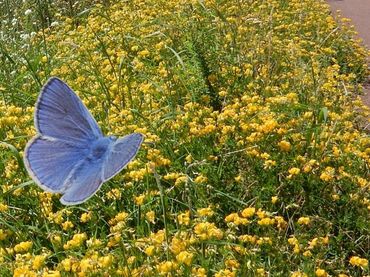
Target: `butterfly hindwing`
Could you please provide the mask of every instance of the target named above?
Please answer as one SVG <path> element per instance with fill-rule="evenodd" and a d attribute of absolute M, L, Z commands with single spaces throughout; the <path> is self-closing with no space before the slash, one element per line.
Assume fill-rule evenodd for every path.
<path fill-rule="evenodd" d="M 80 163 L 65 183 L 67 188 L 64 194 L 60 200 L 62 204 L 69 205 L 73 205 L 78 204 L 84 202 L 92 196 L 93 196 L 103 183 L 102 173 L 103 163 L 101 159 L 95 160 L 87 158 L 81 163 Z"/>
<path fill-rule="evenodd" d="M 86 141 L 90 141 L 103 136 L 95 120 L 79 98 L 68 85 L 59 79 L 52 76 L 47 82 L 42 89 L 42 90 L 36 105 L 35 118 L 35 125 L 38 131 L 41 135 L 51 137 L 57 139 L 64 140 L 77 145 L 85 145 Z"/>

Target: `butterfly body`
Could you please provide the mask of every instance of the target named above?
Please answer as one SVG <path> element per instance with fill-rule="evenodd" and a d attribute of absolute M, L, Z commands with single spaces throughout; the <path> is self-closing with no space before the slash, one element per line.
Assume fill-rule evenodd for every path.
<path fill-rule="evenodd" d="M 93 141 L 90 150 L 90 154 L 91 158 L 98 159 L 105 157 L 105 155 L 111 146 L 116 140 L 111 137 L 103 137 Z"/>
<path fill-rule="evenodd" d="M 46 191 L 63 194 L 61 202 L 66 205 L 78 204 L 84 202 L 96 193 L 102 184 L 116 175 L 136 156 L 143 140 L 143 135 L 139 133 L 133 133 L 121 138 L 113 136 L 104 136 L 94 119 L 78 96 L 60 79 L 54 77 L 49 79 L 42 89 L 35 107 L 35 124 L 38 134 L 27 143 L 24 156 L 25 166 L 33 180 Z"/>

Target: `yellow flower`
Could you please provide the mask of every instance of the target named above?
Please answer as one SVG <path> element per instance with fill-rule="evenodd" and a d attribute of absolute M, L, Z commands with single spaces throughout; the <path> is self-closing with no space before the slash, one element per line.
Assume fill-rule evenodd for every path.
<path fill-rule="evenodd" d="M 17 253 L 24 253 L 30 250 L 33 244 L 31 241 L 24 241 L 26 242 L 22 242 L 14 246 L 14 251 Z"/>
<path fill-rule="evenodd" d="M 214 213 L 214 211 L 209 207 L 205 208 L 202 208 L 197 210 L 197 213 L 198 217 L 211 217 Z"/>
<path fill-rule="evenodd" d="M 86 233 L 81 233 L 79 234 L 75 234 L 72 239 L 67 242 L 67 243 L 63 245 L 63 248 L 66 250 L 73 248 L 77 248 L 83 244 L 83 242 L 87 240 L 87 236 Z"/>
<path fill-rule="evenodd" d="M 214 277 L 234 277 L 236 276 L 236 272 L 234 271 L 228 270 L 230 269 L 224 269 L 226 270 L 221 270 L 214 275 Z"/>
<path fill-rule="evenodd" d="M 263 218 L 261 219 L 257 222 L 259 226 L 260 225 L 262 226 L 273 225 L 275 223 L 275 219 L 266 217 L 267 218 Z"/>
<path fill-rule="evenodd" d="M 225 97 L 227 95 L 227 91 L 223 90 L 222 90 L 218 92 L 218 95 L 222 97 Z"/>
<path fill-rule="evenodd" d="M 61 236 L 56 234 L 54 234 L 50 236 L 50 241 L 54 244 L 60 244 L 62 240 Z"/>
<path fill-rule="evenodd" d="M 324 171 L 321 173 L 320 178 L 322 180 L 326 182 L 327 182 L 331 181 L 334 177 L 335 171 L 335 169 L 331 167 L 326 167 Z"/>
<path fill-rule="evenodd" d="M 61 266 L 64 271 L 69 272 L 72 270 L 72 265 L 73 263 L 72 258 L 67 258 L 63 260 L 60 263 Z"/>
<path fill-rule="evenodd" d="M 366 179 L 359 177 L 357 177 L 357 181 L 358 185 L 362 188 L 366 188 L 364 187 L 368 186 L 368 181 Z"/>
<path fill-rule="evenodd" d="M 298 239 L 294 237 L 290 237 L 288 240 L 288 243 L 292 245 L 294 245 L 298 244 Z"/>
<path fill-rule="evenodd" d="M 121 212 L 117 214 L 114 218 L 109 221 L 110 226 L 111 225 L 114 225 L 120 222 L 125 223 L 128 218 L 129 214 L 125 212 Z"/>
<path fill-rule="evenodd" d="M 368 267 L 368 261 L 367 259 L 356 256 L 352 256 L 349 261 L 351 265 L 357 266 L 365 268 Z"/>
<path fill-rule="evenodd" d="M 304 165 L 303 170 L 306 173 L 310 172 L 313 168 L 313 167 L 318 165 L 318 162 L 316 160 L 312 159 L 309 162 Z"/>
<path fill-rule="evenodd" d="M 248 207 L 250 208 L 246 208 L 241 212 L 243 213 L 241 213 L 243 217 L 248 218 L 252 217 L 255 214 L 256 210 L 254 207 Z"/>
<path fill-rule="evenodd" d="M 281 230 L 286 228 L 287 227 L 287 223 L 284 219 L 283 217 L 279 216 L 275 216 L 274 218 L 278 229 Z"/>
<path fill-rule="evenodd" d="M 228 215 L 225 217 L 225 222 L 235 222 L 239 216 L 237 213 L 232 213 Z"/>
<path fill-rule="evenodd" d="M 207 182 L 208 178 L 202 175 L 200 175 L 194 179 L 194 182 L 197 184 L 202 184 Z"/>
<path fill-rule="evenodd" d="M 100 267 L 102 268 L 106 268 L 108 269 L 112 264 L 114 260 L 113 256 L 109 254 L 109 255 L 102 257 L 99 258 L 98 262 Z"/>
<path fill-rule="evenodd" d="M 270 169 L 275 166 L 276 166 L 276 161 L 272 160 L 269 159 L 269 160 L 264 161 L 264 169 Z"/>
<path fill-rule="evenodd" d="M 240 175 L 239 175 L 235 177 L 234 176 L 234 180 L 238 183 L 240 183 L 243 179 L 244 178 Z"/>
<path fill-rule="evenodd" d="M 315 271 L 315 275 L 318 277 L 324 277 L 328 276 L 325 270 L 323 269 L 319 268 Z"/>
<path fill-rule="evenodd" d="M 86 245 L 89 247 L 100 247 L 103 243 L 100 239 L 94 238 L 90 238 L 90 239 L 86 241 Z"/>
<path fill-rule="evenodd" d="M 127 259 L 127 263 L 130 265 L 134 263 L 137 259 L 136 256 L 131 256 Z"/>
<path fill-rule="evenodd" d="M 82 214 L 80 218 L 80 220 L 82 223 L 86 223 L 87 222 L 91 219 L 92 215 L 92 213 L 90 212 L 86 212 Z"/>
<path fill-rule="evenodd" d="M 44 262 L 46 258 L 44 255 L 36 255 L 33 260 L 32 263 L 32 268 L 35 270 L 39 270 L 44 264 Z"/>
<path fill-rule="evenodd" d="M 192 275 L 190 276 L 195 277 L 207 277 L 207 273 L 206 269 L 205 269 L 201 267 L 199 268 L 192 268 Z"/>
<path fill-rule="evenodd" d="M 248 242 L 253 244 L 256 243 L 257 239 L 257 237 L 256 236 L 248 235 L 242 235 L 238 237 L 240 238 L 239 239 L 243 242 Z"/>
<path fill-rule="evenodd" d="M 66 221 L 62 223 L 62 226 L 63 230 L 67 230 L 73 228 L 74 226 L 72 222 L 70 221 Z"/>
<path fill-rule="evenodd" d="M 271 120 L 267 120 L 264 124 L 260 126 L 259 131 L 260 131 L 267 134 L 268 133 L 272 132 L 278 125 L 278 122 L 274 119 L 269 119 Z"/>
<path fill-rule="evenodd" d="M 4 240 L 8 237 L 9 233 L 9 231 L 2 229 L 0 229 L 0 241 L 3 240 Z"/>
<path fill-rule="evenodd" d="M 21 266 L 16 268 L 15 268 L 13 273 L 13 277 L 36 277 L 37 275 L 37 274 L 29 269 L 28 266 Z"/>
<path fill-rule="evenodd" d="M 138 45 L 134 45 L 131 47 L 131 51 L 135 52 L 138 51 L 139 47 Z"/>
<path fill-rule="evenodd" d="M 57 212 L 53 214 L 50 215 L 51 220 L 53 220 L 56 224 L 60 224 L 60 226 L 63 222 L 63 213 L 59 211 L 60 212 Z"/>
<path fill-rule="evenodd" d="M 270 158 L 270 154 L 266 153 L 262 153 L 260 156 L 261 158 L 266 160 Z"/>
<path fill-rule="evenodd" d="M 308 217 L 300 217 L 297 222 L 298 224 L 303 225 L 308 225 L 310 222 L 310 218 Z"/>
<path fill-rule="evenodd" d="M 278 145 L 280 149 L 281 150 L 287 152 L 291 149 L 291 145 L 290 142 L 283 140 L 279 142 Z"/>
<path fill-rule="evenodd" d="M 93 259 L 89 258 L 85 257 L 87 258 L 84 258 L 80 261 L 79 266 L 81 272 L 88 272 L 93 270 L 95 265 L 95 261 Z"/>
<path fill-rule="evenodd" d="M 191 164 L 193 160 L 192 155 L 190 154 L 188 155 L 187 155 L 185 159 L 187 163 Z"/>
<path fill-rule="evenodd" d="M 300 253 L 300 246 L 297 238 L 293 237 L 291 237 L 288 239 L 288 243 L 293 246 L 293 252 L 296 254 Z"/>
<path fill-rule="evenodd" d="M 155 213 L 154 211 L 150 211 L 146 213 L 145 216 L 145 217 L 149 222 L 154 224 L 155 222 Z"/>
<path fill-rule="evenodd" d="M 121 199 L 121 197 L 122 195 L 120 190 L 119 189 L 115 189 L 115 188 L 107 192 L 107 198 L 111 200 L 111 199 L 115 199 L 117 200 Z M 128 183 L 124 184 L 127 185 L 127 184 Z"/>
<path fill-rule="evenodd" d="M 139 51 L 138 54 L 139 57 L 148 57 L 150 53 L 146 48 L 145 50 Z"/>
<path fill-rule="evenodd" d="M 43 277 L 60 277 L 61 275 L 59 271 L 55 270 L 47 270 L 49 271 L 45 271 L 42 276 Z"/>
<path fill-rule="evenodd" d="M 290 175 L 291 176 L 298 175 L 300 173 L 300 169 L 296 167 L 292 167 L 294 168 L 290 168 L 288 171 Z"/>
<path fill-rule="evenodd" d="M 262 268 L 258 268 L 257 271 L 257 275 L 260 276 L 264 276 L 265 274 L 265 270 Z"/>
<path fill-rule="evenodd" d="M 174 236 L 172 239 L 170 248 L 171 250 L 174 254 L 178 254 L 186 249 L 187 245 L 188 245 L 188 241 L 185 239 L 181 237 Z"/>
<path fill-rule="evenodd" d="M 143 205 L 144 201 L 144 200 L 146 196 L 147 195 L 144 194 L 140 195 L 134 198 L 134 200 L 135 204 L 139 206 L 142 205 Z"/>
<path fill-rule="evenodd" d="M 272 204 L 276 204 L 278 200 L 278 197 L 276 196 L 272 196 L 271 198 L 271 202 Z"/>
<path fill-rule="evenodd" d="M 169 173 L 164 176 L 163 177 L 164 180 L 173 180 L 177 179 L 180 175 L 179 173 L 171 172 L 173 173 Z"/>
<path fill-rule="evenodd" d="M 257 239 L 256 243 L 259 245 L 262 245 L 267 244 L 272 245 L 272 241 L 270 237 L 259 237 L 261 238 Z"/>
<path fill-rule="evenodd" d="M 0 204 L 0 212 L 4 212 L 8 210 L 8 205 L 1 203 Z"/>
<path fill-rule="evenodd" d="M 155 233 L 151 233 L 150 235 L 150 239 L 153 244 L 159 246 L 157 245 L 161 245 L 165 240 L 165 237 L 166 235 L 164 230 L 160 230 Z"/>
<path fill-rule="evenodd" d="M 331 196 L 334 201 L 336 201 L 340 199 L 340 195 L 339 195 L 335 193 L 334 192 Z"/>
<path fill-rule="evenodd" d="M 220 239 L 223 237 L 223 232 L 219 229 L 216 227 L 214 223 L 204 222 L 202 222 L 195 225 L 194 230 L 195 234 L 201 239 L 199 240 L 207 240 L 215 238 Z"/>
<path fill-rule="evenodd" d="M 187 264 L 185 265 L 189 266 L 191 265 L 194 254 L 187 251 L 183 251 L 179 253 L 176 257 L 177 261 L 180 263 Z"/>
<path fill-rule="evenodd" d="M 167 273 L 169 273 L 177 268 L 177 264 L 175 262 L 167 261 L 166 261 L 161 263 L 156 266 L 158 273 L 162 274 L 160 275 L 166 275 L 167 277 Z"/>
<path fill-rule="evenodd" d="M 265 211 L 260 208 L 259 208 L 257 212 L 257 215 L 259 219 L 262 219 L 266 217 L 267 215 L 266 211 Z"/>
<path fill-rule="evenodd" d="M 329 236 L 328 235 L 324 237 L 321 237 L 321 240 L 322 244 L 327 245 L 328 245 L 329 241 Z"/>
<path fill-rule="evenodd" d="M 303 114 L 303 118 L 306 119 L 308 119 L 312 117 L 313 116 L 313 112 L 306 112 Z"/>
<path fill-rule="evenodd" d="M 182 225 L 188 226 L 190 222 L 190 212 L 189 210 L 183 213 L 180 213 L 177 217 L 179 224 Z"/>
<path fill-rule="evenodd" d="M 317 247 L 318 242 L 318 238 L 313 238 L 315 239 L 312 239 L 309 243 L 308 249 L 313 249 L 316 245 Z"/>
<path fill-rule="evenodd" d="M 233 270 L 239 268 L 240 266 L 239 262 L 237 260 L 233 259 L 229 259 L 225 260 L 225 266 L 228 268 Z"/>
<path fill-rule="evenodd" d="M 112 247 L 117 245 L 121 240 L 121 234 L 119 233 L 115 233 L 114 236 L 110 237 L 108 242 L 107 245 L 108 247 Z"/>
<path fill-rule="evenodd" d="M 178 186 L 182 184 L 186 183 L 186 182 L 188 179 L 189 178 L 185 176 L 181 176 L 177 178 L 175 182 L 175 186 Z"/>
<path fill-rule="evenodd" d="M 308 277 L 307 274 L 303 273 L 299 271 L 296 271 L 292 273 L 290 277 Z"/>

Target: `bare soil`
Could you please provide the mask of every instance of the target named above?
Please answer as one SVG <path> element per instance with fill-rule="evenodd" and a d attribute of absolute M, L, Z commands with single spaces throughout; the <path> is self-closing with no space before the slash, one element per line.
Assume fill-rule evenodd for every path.
<path fill-rule="evenodd" d="M 334 16 L 335 16 L 337 10 L 340 10 L 343 17 L 350 18 L 360 38 L 362 38 L 364 44 L 369 50 L 370 44 L 370 0 L 327 0 L 330 6 Z M 366 105 L 370 107 L 370 79 L 364 84 L 364 94 L 362 97 L 363 101 Z M 368 57 L 368 63 L 370 67 L 370 57 Z"/>

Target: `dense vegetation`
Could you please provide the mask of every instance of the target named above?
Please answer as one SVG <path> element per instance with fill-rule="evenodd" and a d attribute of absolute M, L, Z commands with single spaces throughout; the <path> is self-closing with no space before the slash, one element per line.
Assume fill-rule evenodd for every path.
<path fill-rule="evenodd" d="M 366 52 L 353 37 L 353 30 L 347 27 L 345 19 L 334 20 L 325 2 L 317 0 L 227 1 L 212 0 L 198 1 L 133 0 L 98 3 L 83 1 L 77 5 L 39 1 L 0 1 L 9 10 L 1 9 L 0 70 L 0 276 L 7 276 L 209 276 L 365 276 L 370 274 L 368 263 L 370 250 L 369 215 L 370 207 L 369 184 L 370 139 L 363 126 L 369 113 L 357 96 L 361 89 L 359 85 L 367 75 Z M 22 155 L 25 144 L 35 133 L 33 122 L 34 104 L 41 87 L 50 76 L 59 76 L 75 90 L 92 112 L 105 133 L 123 135 L 136 131 L 145 134 L 146 141 L 135 160 L 120 174 L 105 184 L 95 196 L 82 205 L 66 207 L 59 203 L 60 196 L 44 192 L 31 181 L 22 164 Z"/>

